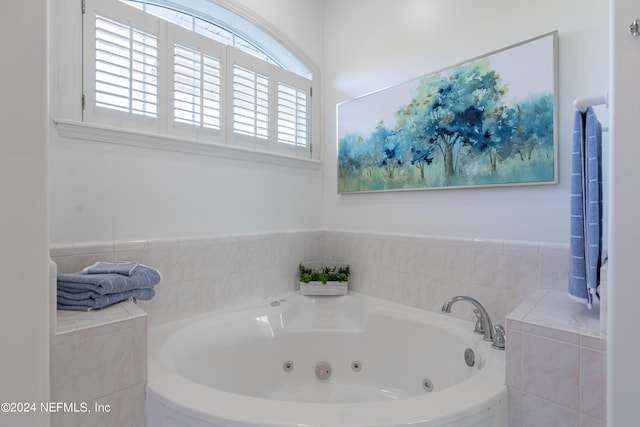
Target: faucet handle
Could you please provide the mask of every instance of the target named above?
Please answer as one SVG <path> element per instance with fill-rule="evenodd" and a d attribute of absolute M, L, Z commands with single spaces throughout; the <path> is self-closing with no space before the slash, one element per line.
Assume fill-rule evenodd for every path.
<path fill-rule="evenodd" d="M 476 321 L 475 325 L 474 332 L 481 335 L 484 335 L 484 331 L 483 320 L 482 315 L 479 309 L 475 308 L 473 311 L 476 317 Z"/>
<path fill-rule="evenodd" d="M 503 350 L 504 350 L 506 345 L 505 332 L 505 328 L 501 325 L 496 325 L 494 329 L 495 329 L 495 331 L 493 335 L 493 342 L 492 347 L 496 349 Z"/>

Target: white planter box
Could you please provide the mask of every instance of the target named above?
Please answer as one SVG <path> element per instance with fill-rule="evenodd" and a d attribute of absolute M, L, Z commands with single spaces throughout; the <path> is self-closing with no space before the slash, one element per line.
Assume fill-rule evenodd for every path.
<path fill-rule="evenodd" d="M 317 281 L 312 281 L 308 283 L 300 282 L 300 291 L 301 295 L 346 295 L 348 292 L 348 282 L 340 282 L 330 281 L 325 284 L 321 282 Z"/>

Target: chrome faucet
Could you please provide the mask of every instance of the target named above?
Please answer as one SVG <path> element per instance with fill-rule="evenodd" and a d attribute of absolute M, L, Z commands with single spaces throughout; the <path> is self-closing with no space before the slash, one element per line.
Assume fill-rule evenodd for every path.
<path fill-rule="evenodd" d="M 451 313 L 451 308 L 453 304 L 459 301 L 464 300 L 469 302 L 475 306 L 474 312 L 477 318 L 475 332 L 483 334 L 483 339 L 493 343 L 493 347 L 497 349 L 504 349 L 505 347 L 504 327 L 500 325 L 496 325 L 494 335 L 494 326 L 487 311 L 480 302 L 473 298 L 468 296 L 457 296 L 449 298 L 445 301 L 442 307 L 442 312 Z"/>

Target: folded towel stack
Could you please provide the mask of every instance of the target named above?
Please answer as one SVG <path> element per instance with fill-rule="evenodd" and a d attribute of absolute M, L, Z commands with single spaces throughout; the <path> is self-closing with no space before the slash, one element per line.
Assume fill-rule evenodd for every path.
<path fill-rule="evenodd" d="M 160 282 L 162 277 L 158 270 L 135 262 L 99 262 L 85 268 L 80 272 L 57 275 L 57 308 L 63 310 L 87 311 L 105 307 L 127 299 L 151 300 L 155 295 L 154 286 Z"/>

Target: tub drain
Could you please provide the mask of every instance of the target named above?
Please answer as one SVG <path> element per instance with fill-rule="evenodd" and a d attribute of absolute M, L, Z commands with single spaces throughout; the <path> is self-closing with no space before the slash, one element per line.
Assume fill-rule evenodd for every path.
<path fill-rule="evenodd" d="M 359 361 L 354 361 L 351 363 L 351 367 L 354 372 L 359 372 L 362 368 L 362 363 Z"/>
<path fill-rule="evenodd" d="M 422 382 L 422 388 L 427 392 L 432 392 L 434 387 L 432 381 L 428 379 L 423 379 Z"/>
<path fill-rule="evenodd" d="M 331 375 L 332 370 L 330 364 L 326 362 L 320 362 L 316 365 L 315 370 L 315 374 L 318 379 L 322 381 L 327 380 Z"/>

